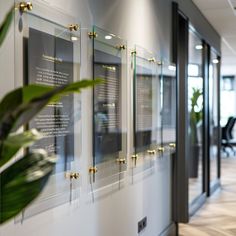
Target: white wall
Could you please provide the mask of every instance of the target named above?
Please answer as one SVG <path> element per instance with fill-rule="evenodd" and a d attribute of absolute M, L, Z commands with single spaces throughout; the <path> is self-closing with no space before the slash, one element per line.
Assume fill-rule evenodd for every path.
<path fill-rule="evenodd" d="M 1 76 L 0 87 L 0 97 L 8 91 L 13 88 L 14 88 L 14 27 L 12 26 L 8 35 L 5 41 L 0 49 L 0 71 Z M 0 4 L 0 21 L 1 23 L 4 18 L 5 14 L 10 8 L 13 4 L 13 0 L 12 0 L 5 2 L 1 1 Z"/>
<path fill-rule="evenodd" d="M 80 171 L 82 176 L 80 193 L 80 197 L 75 201 L 44 212 L 25 220 L 22 224 L 12 221 L 1 227 L 0 236 L 33 236 L 59 236 L 70 235 L 93 236 L 137 236 L 137 222 L 147 215 L 148 224 L 146 230 L 140 235 L 157 236 L 171 223 L 171 194 L 170 190 L 171 176 L 171 167 L 169 155 L 162 159 L 158 159 L 155 166 L 151 169 L 135 176 L 133 184 L 131 180 L 130 169 L 126 174 L 122 188 L 119 190 L 115 184 L 106 189 L 110 194 L 101 191 L 101 195 L 93 204 L 89 190 L 88 169 L 92 160 L 92 134 L 91 130 L 92 118 L 92 101 L 91 91 L 88 90 L 82 93 L 82 155 L 75 157 L 80 159 Z M 81 78 L 91 78 L 91 43 L 87 36 L 87 29 L 91 29 L 93 23 L 128 40 L 129 50 L 136 44 L 156 53 L 158 57 L 170 58 L 171 14 L 171 5 L 169 0 L 158 1 L 152 0 L 86 0 L 69 0 L 65 4 L 65 0 L 48 0 L 52 7 L 74 17 L 82 25 L 81 74 Z M 13 26 L 6 42 L 0 50 L 0 69 L 1 73 L 0 90 L 1 96 L 23 81 L 14 81 L 14 31 Z M 60 19 L 46 12 L 42 12 L 38 9 L 33 10 L 46 18 L 54 19 L 59 23 L 65 24 L 66 19 Z M 5 13 L 13 1 L 0 1 L 0 21 Z M 128 126 L 128 152 L 127 157 L 131 157 L 131 113 L 127 116 L 130 122 Z M 129 63 L 128 66 L 127 88 L 130 92 L 131 71 Z M 130 110 L 130 101 L 128 104 L 127 110 Z M 132 98 L 129 92 L 128 101 Z"/>

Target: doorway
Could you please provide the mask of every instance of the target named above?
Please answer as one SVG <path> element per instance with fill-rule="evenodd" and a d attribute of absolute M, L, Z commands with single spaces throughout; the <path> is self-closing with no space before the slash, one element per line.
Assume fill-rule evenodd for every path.
<path fill-rule="evenodd" d="M 174 164 L 175 178 L 174 195 L 175 212 L 174 214 L 176 222 L 187 223 L 192 215 L 203 205 L 207 197 L 211 195 L 220 185 L 220 130 L 219 85 L 220 58 L 216 51 L 210 46 L 189 21 L 188 17 L 179 10 L 177 3 L 173 3 L 173 61 L 177 66 L 176 72 L 177 76 L 177 147 L 177 156 Z"/>

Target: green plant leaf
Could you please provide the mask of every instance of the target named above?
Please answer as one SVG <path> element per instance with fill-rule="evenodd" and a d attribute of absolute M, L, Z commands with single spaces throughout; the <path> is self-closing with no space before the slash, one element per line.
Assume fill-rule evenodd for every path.
<path fill-rule="evenodd" d="M 42 138 L 42 135 L 35 129 L 31 129 L 33 130 L 26 131 L 22 133 L 16 133 L 10 134 L 7 138 L 3 143 L 2 148 L 2 156 L 0 159 L 0 167 L 1 167 L 13 157 L 21 148 L 25 148 L 28 147 L 41 138 Z"/>
<path fill-rule="evenodd" d="M 16 113 L 14 127 L 13 125 L 14 130 L 16 130 L 21 127 L 21 126 L 26 124 L 44 107 L 50 102 L 54 102 L 58 100 L 63 96 L 64 96 L 73 92 L 80 93 L 82 88 L 83 89 L 89 87 L 91 87 L 97 84 L 102 82 L 102 80 L 98 79 L 94 80 L 84 80 L 76 82 L 60 87 L 54 89 L 40 96 L 33 99 L 29 99 L 25 93 L 25 101 L 30 101 L 26 104 L 22 104 L 20 108 Z"/>
<path fill-rule="evenodd" d="M 7 113 L 8 116 L 8 113 L 13 111 L 15 109 L 22 103 L 22 99 L 23 89 L 21 88 L 14 90 L 10 92 L 1 100 L 0 105 L 0 120 L 2 120 Z"/>
<path fill-rule="evenodd" d="M 0 174 L 1 183 L 1 187 L 0 204 L 1 205 L 0 224 L 4 223 L 11 218 L 15 216 L 20 212 L 31 202 L 37 197 L 44 187 L 49 177 L 53 170 L 56 161 L 55 157 L 48 157 L 44 150 L 38 150 L 33 153 L 28 154 L 21 159 L 16 162 Z"/>
<path fill-rule="evenodd" d="M 26 103 L 47 93 L 53 90 L 53 88 L 52 87 L 37 85 L 33 84 L 31 85 L 25 86 L 14 90 L 10 92 L 4 97 L 0 103 L 0 121 L 6 113 L 11 112 L 12 112 L 17 108 L 23 103 Z"/>
<path fill-rule="evenodd" d="M 63 96 L 73 92 L 81 93 L 81 89 L 94 86 L 95 85 L 102 82 L 104 80 L 98 79 L 94 80 L 84 80 L 77 82 L 72 83 L 61 87 L 53 88 L 44 86 L 36 85 L 31 85 L 17 89 L 6 95 L 3 99 L 0 104 L 0 140 L 6 138 L 10 132 L 16 130 L 23 125 L 27 124 L 38 112 L 50 102 L 55 101 L 59 99 Z"/>
<path fill-rule="evenodd" d="M 14 12 L 14 8 L 10 10 L 6 16 L 3 22 L 0 26 L 0 48 L 7 34 L 11 24 L 11 22 L 13 18 Z"/>

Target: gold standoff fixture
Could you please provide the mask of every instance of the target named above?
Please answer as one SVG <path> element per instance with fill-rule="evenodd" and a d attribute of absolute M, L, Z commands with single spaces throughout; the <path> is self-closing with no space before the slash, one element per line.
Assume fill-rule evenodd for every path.
<path fill-rule="evenodd" d="M 68 27 L 70 31 L 78 31 L 79 29 L 79 25 L 77 24 L 70 24 Z"/>
<path fill-rule="evenodd" d="M 155 155 L 156 154 L 156 150 L 147 150 L 147 153 L 150 155 Z"/>
<path fill-rule="evenodd" d="M 165 148 L 163 147 L 159 147 L 158 150 L 158 152 L 164 152 L 165 150 Z"/>
<path fill-rule="evenodd" d="M 151 58 L 149 58 L 148 61 L 151 62 L 155 63 L 156 61 L 157 60 L 153 57 Z"/>
<path fill-rule="evenodd" d="M 132 50 L 131 51 L 131 55 L 136 55 L 137 53 L 138 52 L 134 49 Z"/>
<path fill-rule="evenodd" d="M 98 36 L 96 32 L 89 32 L 88 34 L 89 38 L 97 38 L 97 36 Z"/>
<path fill-rule="evenodd" d="M 126 159 L 124 158 L 120 158 L 116 160 L 118 162 L 116 163 L 122 164 L 126 164 Z"/>
<path fill-rule="evenodd" d="M 94 174 L 98 171 L 96 166 L 92 167 L 89 168 L 89 173 L 92 174 Z"/>
<path fill-rule="evenodd" d="M 66 178 L 68 178 L 72 180 L 73 179 L 77 180 L 78 178 L 79 180 L 80 174 L 76 172 L 69 172 L 71 173 L 66 173 Z"/>
<path fill-rule="evenodd" d="M 138 158 L 138 154 L 135 154 L 131 156 L 132 159 L 137 160 Z"/>
<path fill-rule="evenodd" d="M 174 143 L 169 143 L 169 147 L 174 148 L 176 147 L 176 144 Z"/>
<path fill-rule="evenodd" d="M 30 2 L 20 2 L 19 5 L 19 10 L 22 12 L 31 11 L 33 8 L 33 4 Z"/>
<path fill-rule="evenodd" d="M 117 45 L 116 48 L 120 50 L 125 50 L 126 48 L 126 46 L 122 44 L 121 45 Z"/>

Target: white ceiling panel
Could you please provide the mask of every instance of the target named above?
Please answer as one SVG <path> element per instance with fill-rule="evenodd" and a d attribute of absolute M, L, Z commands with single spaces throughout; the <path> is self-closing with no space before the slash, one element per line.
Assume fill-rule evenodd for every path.
<path fill-rule="evenodd" d="M 236 52 L 234 48 L 233 46 L 232 48 L 231 44 L 230 46 L 226 40 L 223 40 L 221 49 L 222 51 L 222 55 L 223 57 L 228 56 L 232 56 L 232 52 L 236 57 Z"/>
<path fill-rule="evenodd" d="M 222 40 L 224 40 L 224 44 L 229 48 L 227 49 L 231 49 L 233 53 L 236 53 L 236 35 L 233 37 L 226 37 Z M 223 47 L 223 42 L 222 44 L 222 49 Z"/>
<path fill-rule="evenodd" d="M 236 34 L 236 17 L 233 12 L 231 8 L 227 8 L 229 9 L 224 9 L 206 10 L 202 11 L 202 13 L 206 16 L 207 14 L 207 18 L 208 20 L 221 36 L 230 36 Z"/>
<path fill-rule="evenodd" d="M 216 9 L 228 8 L 230 7 L 228 1 L 226 0 L 193 0 L 193 1 L 201 10 Z"/>
<path fill-rule="evenodd" d="M 233 8 L 236 7 L 236 0 L 193 0 L 193 1 L 207 19 L 210 23 L 222 37 L 222 71 L 235 71 L 234 74 L 236 74 L 236 10 Z"/>

